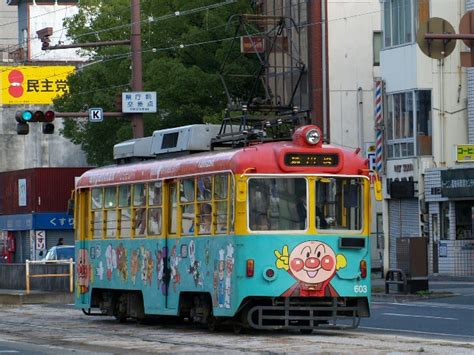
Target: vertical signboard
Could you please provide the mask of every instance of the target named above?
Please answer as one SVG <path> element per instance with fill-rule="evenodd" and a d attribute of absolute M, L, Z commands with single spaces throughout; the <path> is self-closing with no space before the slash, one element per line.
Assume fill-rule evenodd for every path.
<path fill-rule="evenodd" d="M 26 179 L 18 179 L 18 206 L 23 207 L 27 205 L 27 190 Z"/>

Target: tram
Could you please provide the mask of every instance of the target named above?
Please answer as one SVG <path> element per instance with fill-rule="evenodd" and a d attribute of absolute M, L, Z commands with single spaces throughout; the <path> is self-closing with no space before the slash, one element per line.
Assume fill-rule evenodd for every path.
<path fill-rule="evenodd" d="M 201 144 L 206 140 L 192 134 L 194 126 L 154 133 L 152 138 L 161 140 L 150 144 L 155 148 L 154 159 L 93 169 L 84 173 L 77 182 L 75 190 L 75 229 L 77 270 L 75 304 L 87 314 L 115 316 L 120 322 L 130 318 L 140 319 L 150 316 L 174 316 L 205 324 L 212 330 L 229 323 L 236 332 L 246 328 L 263 329 L 295 329 L 308 333 L 317 327 L 330 326 L 358 327 L 360 318 L 370 316 L 370 197 L 371 191 L 367 161 L 355 151 L 323 144 L 320 129 L 313 125 L 304 125 L 294 130 L 290 140 L 264 140 L 227 149 L 210 149 L 193 154 L 183 154 L 182 148 L 173 150 L 180 142 L 184 131 L 192 145 Z"/>

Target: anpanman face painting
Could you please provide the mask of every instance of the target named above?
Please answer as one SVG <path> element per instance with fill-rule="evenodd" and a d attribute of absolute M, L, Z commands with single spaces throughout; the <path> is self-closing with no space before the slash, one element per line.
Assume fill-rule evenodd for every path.
<path fill-rule="evenodd" d="M 307 241 L 296 246 L 292 251 L 289 258 L 289 267 L 294 277 L 304 283 L 315 284 L 323 282 L 329 279 L 334 275 L 336 268 L 336 255 L 330 246 L 324 243 L 317 241 Z"/>

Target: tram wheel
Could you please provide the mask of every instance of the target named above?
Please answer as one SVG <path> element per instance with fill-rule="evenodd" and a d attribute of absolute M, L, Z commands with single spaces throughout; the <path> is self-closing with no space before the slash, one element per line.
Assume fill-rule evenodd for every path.
<path fill-rule="evenodd" d="M 232 327 L 234 334 L 240 334 L 244 333 L 245 330 L 243 326 L 241 325 L 243 324 L 238 323 L 234 323 L 233 322 Z"/>
<path fill-rule="evenodd" d="M 214 332 L 218 331 L 218 321 L 213 315 L 209 315 L 208 319 L 207 320 L 207 325 L 208 329 L 212 332 Z"/>
<path fill-rule="evenodd" d="M 117 300 L 117 301 L 115 305 L 113 314 L 117 321 L 121 323 L 125 323 L 127 320 L 127 307 L 126 303 L 125 298 L 122 294 Z"/>

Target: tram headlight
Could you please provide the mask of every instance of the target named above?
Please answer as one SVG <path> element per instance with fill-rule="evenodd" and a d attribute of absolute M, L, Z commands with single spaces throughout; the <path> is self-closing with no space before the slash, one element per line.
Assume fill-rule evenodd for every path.
<path fill-rule="evenodd" d="M 309 144 L 315 145 L 316 144 L 320 141 L 320 134 L 319 130 L 313 128 L 313 129 L 308 130 L 306 133 L 306 142 Z"/>

